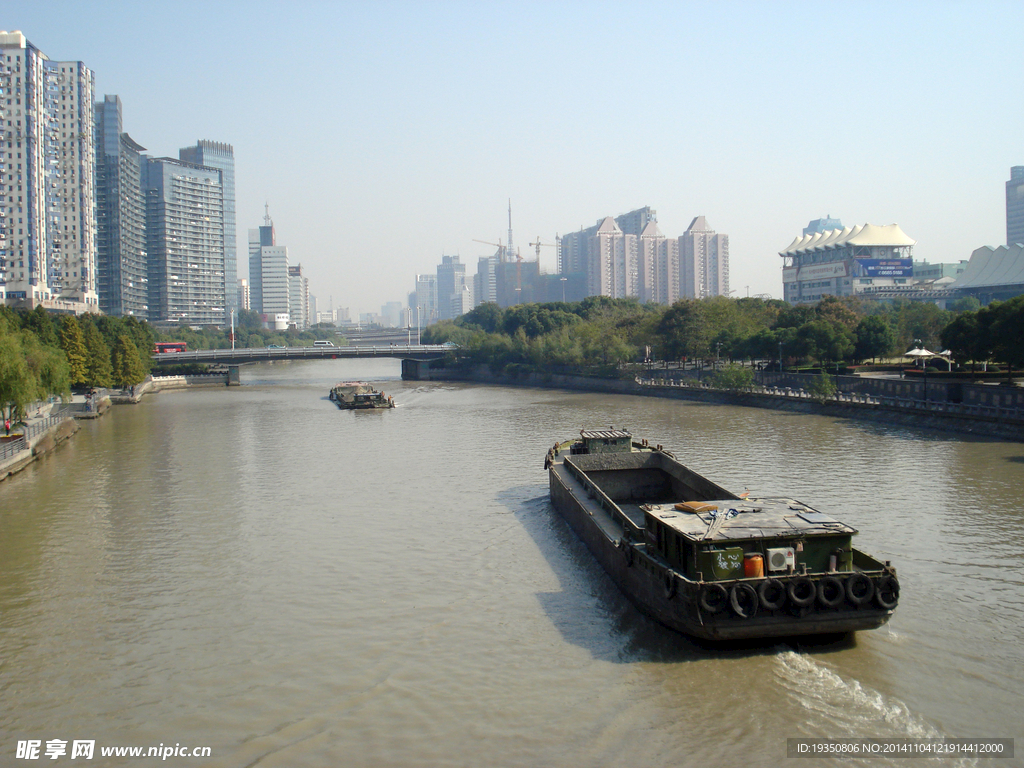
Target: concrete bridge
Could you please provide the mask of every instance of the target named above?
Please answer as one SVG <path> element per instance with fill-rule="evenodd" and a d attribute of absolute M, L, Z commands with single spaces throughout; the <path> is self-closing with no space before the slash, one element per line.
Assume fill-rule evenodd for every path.
<path fill-rule="evenodd" d="M 402 378 L 416 380 L 420 379 L 430 361 L 439 359 L 454 350 L 452 346 L 434 345 L 391 344 L 372 346 L 344 346 L 284 347 L 198 350 L 194 351 L 154 353 L 152 359 L 156 365 L 191 363 L 234 365 L 270 361 L 342 359 L 388 357 L 402 360 Z"/>

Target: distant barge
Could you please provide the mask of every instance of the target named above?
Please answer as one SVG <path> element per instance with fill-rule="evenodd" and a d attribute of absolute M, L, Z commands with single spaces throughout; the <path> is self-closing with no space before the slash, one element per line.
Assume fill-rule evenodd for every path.
<path fill-rule="evenodd" d="M 341 382 L 331 389 L 329 397 L 340 409 L 357 410 L 389 409 L 395 407 L 392 398 L 368 384 L 363 382 Z"/>
<path fill-rule="evenodd" d="M 881 627 L 892 616 L 900 594 L 895 569 L 852 547 L 854 529 L 796 500 L 785 498 L 741 498 L 692 471 L 659 446 L 633 441 L 629 431 L 581 431 L 580 439 L 559 444 L 549 450 L 546 460 L 552 502 L 626 596 L 643 612 L 672 629 L 703 640 L 733 640 L 845 633 Z"/>

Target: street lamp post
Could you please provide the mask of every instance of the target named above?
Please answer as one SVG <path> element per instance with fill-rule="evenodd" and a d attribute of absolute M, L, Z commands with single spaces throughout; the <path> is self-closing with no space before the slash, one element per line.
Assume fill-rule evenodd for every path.
<path fill-rule="evenodd" d="M 927 369 L 927 365 L 923 356 L 918 356 L 922 363 L 923 373 L 923 388 L 924 386 L 923 398 L 926 403 L 928 402 L 928 390 Z M 915 339 L 915 346 L 917 350 L 923 350 L 922 339 Z"/>

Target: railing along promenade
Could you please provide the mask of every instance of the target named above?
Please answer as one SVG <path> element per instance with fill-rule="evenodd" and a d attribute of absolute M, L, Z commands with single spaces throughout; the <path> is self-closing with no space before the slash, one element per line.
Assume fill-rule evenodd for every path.
<path fill-rule="evenodd" d="M 19 439 L 4 442 L 0 447 L 0 461 L 5 460 L 29 448 L 29 441 L 68 418 L 72 418 L 73 408 L 70 404 L 65 404 L 60 410 L 47 417 L 32 422 L 23 427 L 22 434 Z"/>
<path fill-rule="evenodd" d="M 443 345 L 392 344 L 387 346 L 364 346 L 257 348 L 194 350 L 195 351 L 154 353 L 151 358 L 157 363 L 240 363 L 276 360 L 310 360 L 356 358 L 385 357 L 426 361 L 441 357 L 452 349 Z"/>
<path fill-rule="evenodd" d="M 825 404 L 836 404 L 871 409 L 897 411 L 922 415 L 951 416 L 1016 424 L 1024 427 L 1024 409 L 1013 407 L 1003 407 L 901 397 L 891 397 L 853 392 L 838 392 L 831 396 L 818 396 L 800 388 L 769 386 L 755 386 L 744 389 L 729 389 L 716 387 L 706 382 L 681 380 L 670 378 L 647 377 L 637 376 L 636 381 L 639 386 L 671 390 L 692 390 L 749 396 L 795 402 L 815 402 Z"/>

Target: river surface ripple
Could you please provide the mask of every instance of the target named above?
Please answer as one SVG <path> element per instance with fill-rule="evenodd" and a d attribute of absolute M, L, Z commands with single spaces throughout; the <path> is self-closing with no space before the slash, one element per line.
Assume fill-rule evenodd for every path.
<path fill-rule="evenodd" d="M 1024 446 L 802 414 L 639 397 L 402 381 L 395 361 L 327 361 L 245 367 L 242 387 L 160 394 L 91 422 L 55 453 L 0 485 L 0 766 L 29 764 L 14 755 L 18 739 L 96 740 L 95 766 L 139 763 L 99 758 L 99 746 L 177 744 L 210 746 L 213 757 L 162 764 L 272 768 L 304 766 L 776 766 L 786 759 L 786 737 L 1010 737 L 1024 755 Z M 858 528 L 858 546 L 899 567 L 902 601 L 889 626 L 830 647 L 774 645 L 747 651 L 708 651 L 636 614 L 553 510 L 542 465 L 547 447 L 587 427 L 621 426 L 674 450 L 680 459 L 730 490 L 793 496 Z M 399 405 L 388 412 L 341 412 L 325 398 L 332 382 L 351 377 L 378 382 Z M 928 765 L 1022 764 L 1017 761 L 928 760 Z"/>

